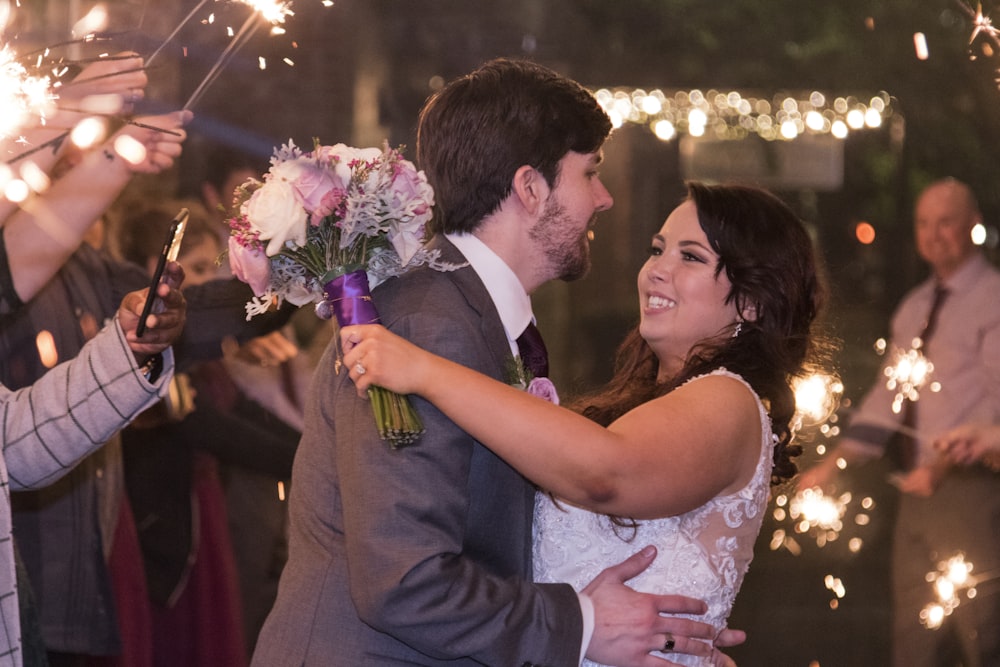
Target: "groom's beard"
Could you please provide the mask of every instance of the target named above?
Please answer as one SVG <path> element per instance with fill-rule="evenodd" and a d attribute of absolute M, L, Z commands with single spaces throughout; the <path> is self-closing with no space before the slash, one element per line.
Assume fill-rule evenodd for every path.
<path fill-rule="evenodd" d="M 568 217 L 565 207 L 558 203 L 554 197 L 549 197 L 541 216 L 529 232 L 529 237 L 541 244 L 545 255 L 550 265 L 550 275 L 555 279 L 571 281 L 581 278 L 589 272 L 591 264 L 589 240 L 587 234 L 592 218 L 581 228 Z"/>

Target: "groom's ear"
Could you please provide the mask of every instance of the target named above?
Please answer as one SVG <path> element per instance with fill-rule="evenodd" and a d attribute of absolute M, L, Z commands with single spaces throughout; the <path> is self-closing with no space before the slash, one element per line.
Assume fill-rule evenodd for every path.
<path fill-rule="evenodd" d="M 525 164 L 515 172 L 512 185 L 512 193 L 517 199 L 521 207 L 530 215 L 535 215 L 542 210 L 549 191 L 548 185 L 541 173 L 533 167 Z"/>

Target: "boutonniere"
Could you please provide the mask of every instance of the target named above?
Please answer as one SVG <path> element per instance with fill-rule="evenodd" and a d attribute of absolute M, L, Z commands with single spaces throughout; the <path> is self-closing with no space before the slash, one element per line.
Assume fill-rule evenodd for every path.
<path fill-rule="evenodd" d="M 508 366 L 508 384 L 539 398 L 546 400 L 555 405 L 560 405 L 559 397 L 554 383 L 548 377 L 534 377 L 529 370 L 525 368 L 522 360 L 518 357 L 511 357 Z"/>

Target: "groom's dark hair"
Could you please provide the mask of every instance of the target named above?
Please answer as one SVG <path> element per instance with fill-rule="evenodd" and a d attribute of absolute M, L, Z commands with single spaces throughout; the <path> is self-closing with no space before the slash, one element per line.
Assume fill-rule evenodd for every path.
<path fill-rule="evenodd" d="M 417 141 L 417 161 L 435 191 L 435 213 L 431 227 L 434 232 L 472 232 L 486 216 L 497 210 L 510 193 L 514 175 L 520 167 L 528 165 L 537 169 L 552 187 L 556 182 L 560 160 L 570 151 L 586 154 L 599 150 L 611 132 L 611 122 L 592 94 L 576 82 L 538 64 L 526 60 L 494 59 L 447 85 L 427 101 L 420 114 Z"/>

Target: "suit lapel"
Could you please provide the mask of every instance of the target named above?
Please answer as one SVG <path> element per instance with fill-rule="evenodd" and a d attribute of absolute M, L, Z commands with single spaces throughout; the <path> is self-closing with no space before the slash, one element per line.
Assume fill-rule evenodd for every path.
<path fill-rule="evenodd" d="M 477 475 L 484 475 L 495 481 L 498 477 L 507 480 L 504 486 L 510 494 L 506 511 L 511 520 L 502 531 L 503 541 L 504 565 L 499 571 L 516 572 L 521 576 L 530 580 L 532 576 L 532 529 L 535 489 L 533 485 L 509 465 L 486 448 L 477 448 L 470 476 L 470 489 L 486 488 L 490 484 L 477 481 Z M 471 266 L 466 266 L 448 274 L 471 308 L 480 314 L 480 328 L 489 349 L 483 352 L 492 358 L 495 379 L 507 383 L 512 353 L 504 328 L 494 303 L 481 279 Z M 440 261 L 456 264 L 466 263 L 466 259 L 457 248 L 443 236 L 437 235 L 428 244 L 428 248 L 441 250 Z"/>
<path fill-rule="evenodd" d="M 465 298 L 470 307 L 481 315 L 481 330 L 488 347 L 488 351 L 494 362 L 496 379 L 507 381 L 507 367 L 512 355 L 505 331 L 494 303 L 481 279 L 471 266 L 465 266 L 448 274 Z M 467 262 L 466 258 L 448 239 L 441 235 L 435 235 L 427 244 L 427 248 L 440 250 L 440 261 L 453 264 L 462 264 Z"/>

